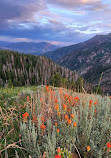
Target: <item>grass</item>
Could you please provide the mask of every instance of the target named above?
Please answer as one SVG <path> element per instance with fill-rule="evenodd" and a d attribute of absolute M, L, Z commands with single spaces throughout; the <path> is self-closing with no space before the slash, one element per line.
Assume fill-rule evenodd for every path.
<path fill-rule="evenodd" d="M 77 93 L 67 89 L 53 87 L 43 86 L 32 86 L 30 87 L 8 88 L 0 90 L 0 154 L 1 158 L 17 158 L 21 157 L 26 158 L 30 157 L 39 158 L 54 158 L 56 154 L 56 156 L 64 158 L 69 158 L 73 157 L 82 158 L 109 158 L 111 155 L 111 148 L 110 144 L 111 140 L 111 100 L 109 96 L 102 96 L 91 94 Z"/>

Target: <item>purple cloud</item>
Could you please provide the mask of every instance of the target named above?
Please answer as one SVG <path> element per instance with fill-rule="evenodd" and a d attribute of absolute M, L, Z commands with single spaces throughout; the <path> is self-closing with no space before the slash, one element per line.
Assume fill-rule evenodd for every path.
<path fill-rule="evenodd" d="M 69 45 L 69 44 L 81 42 L 88 39 L 97 34 L 110 32 L 111 28 L 111 24 L 110 26 L 111 20 L 111 12 L 110 14 L 111 5 L 109 1 L 103 0 L 69 0 L 71 1 L 63 0 L 29 0 L 25 1 L 21 0 L 0 0 L 0 40 L 5 39 L 3 40 L 12 41 L 14 40 L 19 41 L 49 41 L 62 44 Z"/>

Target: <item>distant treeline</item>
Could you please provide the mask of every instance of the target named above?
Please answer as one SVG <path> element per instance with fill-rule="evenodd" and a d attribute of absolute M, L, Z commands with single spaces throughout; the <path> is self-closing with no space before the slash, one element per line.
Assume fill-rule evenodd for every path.
<path fill-rule="evenodd" d="M 58 65 L 49 59 L 43 56 L 36 56 L 32 55 L 20 54 L 16 52 L 5 50 L 0 50 L 0 87 L 2 87 L 6 85 L 21 86 L 35 85 L 39 85 L 41 84 L 46 85 L 51 84 L 57 86 L 61 86 L 73 88 L 81 88 L 81 86 L 84 86 L 87 90 L 91 90 L 92 86 L 88 83 L 76 73 L 72 71 L 67 68 L 62 67 Z M 58 78 L 58 83 L 57 81 Z"/>

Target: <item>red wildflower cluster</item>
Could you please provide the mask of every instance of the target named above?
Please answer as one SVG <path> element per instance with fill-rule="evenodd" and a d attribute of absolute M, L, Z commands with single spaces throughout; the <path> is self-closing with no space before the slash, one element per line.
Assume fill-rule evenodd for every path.
<path fill-rule="evenodd" d="M 60 148 L 61 147 L 57 148 L 57 152 L 59 155 L 61 151 Z"/>
<path fill-rule="evenodd" d="M 78 96 L 73 99 L 77 102 L 79 101 L 79 97 Z"/>
<path fill-rule="evenodd" d="M 49 86 L 46 85 L 45 90 L 46 88 L 46 92 L 49 92 Z"/>
<path fill-rule="evenodd" d="M 94 101 L 90 100 L 89 103 L 89 107 L 93 106 L 92 105 L 92 102 Z"/>
<path fill-rule="evenodd" d="M 63 104 L 63 109 L 66 110 L 67 110 L 67 105 L 65 104 Z"/>
<path fill-rule="evenodd" d="M 61 147 L 57 148 L 57 154 L 59 155 L 55 155 L 55 157 L 53 158 L 61 158 L 61 154 L 60 156 L 61 152 L 60 148 Z"/>
<path fill-rule="evenodd" d="M 90 146 L 87 146 L 87 151 L 88 153 L 91 149 Z"/>
<path fill-rule="evenodd" d="M 74 127 L 77 127 L 77 123 L 75 121 L 73 124 Z"/>
<path fill-rule="evenodd" d="M 72 114 L 70 115 L 71 119 L 74 119 L 74 114 Z"/>
<path fill-rule="evenodd" d="M 55 155 L 55 157 L 53 158 L 61 158 L 61 155 Z"/>
<path fill-rule="evenodd" d="M 43 123 L 40 127 L 43 131 L 46 127 Z"/>
<path fill-rule="evenodd" d="M 26 118 L 28 118 L 29 114 L 26 112 L 23 114 L 22 115 L 23 119 Z"/>
<path fill-rule="evenodd" d="M 69 116 L 67 115 L 65 115 L 65 120 L 68 120 L 69 118 Z"/>
<path fill-rule="evenodd" d="M 68 119 L 68 125 L 71 125 L 72 122 L 71 119 Z"/>
<path fill-rule="evenodd" d="M 65 93 L 64 98 L 66 101 L 69 97 L 69 95 L 67 94 L 66 95 Z"/>
<path fill-rule="evenodd" d="M 57 104 L 56 103 L 55 108 L 58 112 L 59 108 L 59 105 Z"/>
<path fill-rule="evenodd" d="M 55 103 L 57 103 L 58 102 L 56 98 Z"/>
<path fill-rule="evenodd" d="M 110 150 L 111 149 L 111 145 L 109 141 L 107 144 L 107 149 Z"/>
<path fill-rule="evenodd" d="M 59 133 L 60 129 L 57 129 L 57 133 Z"/>

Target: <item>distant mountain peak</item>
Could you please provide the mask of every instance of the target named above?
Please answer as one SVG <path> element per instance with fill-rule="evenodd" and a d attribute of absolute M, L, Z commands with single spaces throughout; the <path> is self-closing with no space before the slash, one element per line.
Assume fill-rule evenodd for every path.
<path fill-rule="evenodd" d="M 4 49 L 4 47 L 8 50 L 17 51 L 21 53 L 31 54 L 38 55 L 42 55 L 46 52 L 56 50 L 58 47 L 59 49 L 59 46 L 51 44 L 52 43 L 44 42 L 38 42 L 40 43 L 32 42 L 14 42 L 16 43 L 6 44 L 8 45 L 3 45 L 3 48 L 0 49 Z"/>

